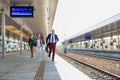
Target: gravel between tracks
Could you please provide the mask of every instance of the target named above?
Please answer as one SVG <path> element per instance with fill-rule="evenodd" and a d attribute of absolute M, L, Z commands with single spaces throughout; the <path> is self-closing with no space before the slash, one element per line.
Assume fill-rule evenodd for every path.
<path fill-rule="evenodd" d="M 119 74 L 120 70 L 120 61 L 116 61 L 103 59 L 97 58 L 90 56 L 92 57 L 89 56 L 77 54 L 76 55 L 72 53 L 68 53 L 64 55 L 71 56 L 75 57 L 75 58 L 80 60 L 82 62 L 89 63 L 93 65 L 93 66 L 97 66 L 98 68 L 110 70 L 113 72 L 115 71 L 117 71 L 115 72 Z M 86 66 L 82 64 L 72 60 L 73 59 L 68 59 L 68 58 L 64 56 L 64 57 L 60 54 L 58 54 L 62 57 L 77 68 L 81 71 L 83 72 L 94 80 L 120 80 L 120 79 L 116 79 L 116 78 L 112 76 L 112 78 L 110 75 L 102 74 L 104 73 L 98 70 L 93 69 L 89 67 L 84 67 Z M 62 53 L 63 55 L 63 51 L 57 51 L 57 53 Z"/>

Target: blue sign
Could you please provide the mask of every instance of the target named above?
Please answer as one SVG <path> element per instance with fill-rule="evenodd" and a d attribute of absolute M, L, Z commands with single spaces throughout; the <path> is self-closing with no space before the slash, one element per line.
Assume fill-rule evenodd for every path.
<path fill-rule="evenodd" d="M 90 33 L 86 33 L 85 36 L 85 40 L 90 40 L 91 38 L 91 34 Z"/>
<path fill-rule="evenodd" d="M 34 15 L 34 10 L 33 6 L 11 6 L 10 9 L 10 16 L 13 17 L 24 17 L 22 18 L 27 17 L 33 17 Z"/>

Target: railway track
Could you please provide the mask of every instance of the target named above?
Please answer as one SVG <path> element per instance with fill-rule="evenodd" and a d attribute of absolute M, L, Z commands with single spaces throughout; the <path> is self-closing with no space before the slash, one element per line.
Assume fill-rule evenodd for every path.
<path fill-rule="evenodd" d="M 120 53 L 119 52 L 115 52 L 105 51 L 99 51 L 89 50 L 85 50 L 73 49 L 69 49 L 66 51 L 71 52 L 72 52 L 80 54 L 84 54 L 98 57 L 106 58 L 116 60 L 120 60 Z"/>
<path fill-rule="evenodd" d="M 87 64 L 83 62 L 82 62 L 76 58 L 73 57 L 75 56 L 68 56 L 69 52 L 68 54 L 64 54 L 62 53 L 61 55 L 61 52 L 57 52 L 59 56 L 60 56 L 73 65 L 81 71 L 90 77 L 91 79 L 96 80 L 120 80 L 120 78 L 118 74 L 117 77 L 115 73 L 114 75 L 112 72 L 112 74 L 108 71 L 103 70 L 95 67 L 93 66 L 90 65 L 92 64 L 88 64 L 87 62 Z"/>

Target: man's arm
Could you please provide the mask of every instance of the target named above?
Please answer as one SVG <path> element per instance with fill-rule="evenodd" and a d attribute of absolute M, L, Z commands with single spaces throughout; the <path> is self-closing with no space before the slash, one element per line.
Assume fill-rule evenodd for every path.
<path fill-rule="evenodd" d="M 50 36 L 50 34 L 49 34 L 46 39 L 46 45 L 48 42 L 48 40 Z"/>
<path fill-rule="evenodd" d="M 56 40 L 59 41 L 59 39 L 57 35 L 54 36 L 56 36 Z"/>

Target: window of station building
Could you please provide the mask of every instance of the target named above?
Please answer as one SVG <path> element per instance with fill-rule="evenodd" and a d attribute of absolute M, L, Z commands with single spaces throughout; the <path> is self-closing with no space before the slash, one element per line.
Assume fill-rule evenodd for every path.
<path fill-rule="evenodd" d="M 9 40 L 9 37 L 5 37 L 5 40 Z"/>
<path fill-rule="evenodd" d="M 13 40 L 17 43 L 18 43 L 18 40 L 17 39 Z"/>
<path fill-rule="evenodd" d="M 108 50 L 109 49 L 109 45 L 111 37 L 107 37 L 103 38 L 104 40 L 103 49 Z"/>
<path fill-rule="evenodd" d="M 7 52 L 8 52 L 12 51 L 11 46 L 9 43 L 7 46 Z"/>
<path fill-rule="evenodd" d="M 110 40 L 110 37 L 105 37 L 102 39 L 106 40 Z"/>
<path fill-rule="evenodd" d="M 0 38 L 0 46 L 2 46 L 2 40 Z"/>
<path fill-rule="evenodd" d="M 2 52 L 2 46 L 0 44 L 0 52 Z"/>
<path fill-rule="evenodd" d="M 12 43 L 13 42 L 13 38 L 10 37 L 9 39 Z"/>
<path fill-rule="evenodd" d="M 114 50 L 118 49 L 117 45 L 120 45 L 118 43 L 119 39 L 118 41 L 118 36 L 116 35 L 117 36 L 113 36 L 113 42 L 112 40 L 113 44 L 113 49 L 116 49 Z"/>
<path fill-rule="evenodd" d="M 2 40 L 2 36 L 1 35 L 2 35 L 0 30 L 0 40 L 1 38 Z"/>
<path fill-rule="evenodd" d="M 99 49 L 101 45 L 100 46 L 101 39 L 99 38 L 94 41 L 96 41 L 95 45 L 96 43 L 95 48 L 98 49 Z"/>

